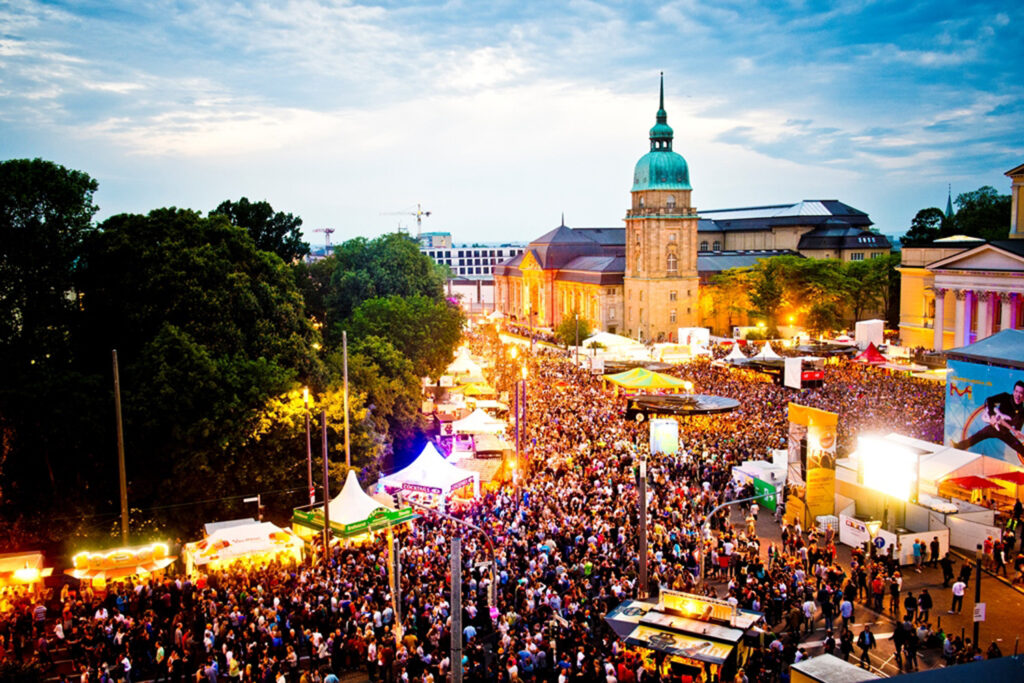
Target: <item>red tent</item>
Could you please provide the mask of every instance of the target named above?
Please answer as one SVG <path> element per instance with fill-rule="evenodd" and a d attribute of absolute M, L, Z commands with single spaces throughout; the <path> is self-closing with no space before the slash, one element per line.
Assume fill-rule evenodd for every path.
<path fill-rule="evenodd" d="M 880 353 L 872 342 L 865 350 L 856 356 L 854 360 L 860 362 L 874 365 L 887 363 L 887 359 Z"/>
<path fill-rule="evenodd" d="M 1000 485 L 980 476 L 972 475 L 969 475 L 960 477 L 948 479 L 945 482 L 954 484 L 965 489 L 988 489 L 1001 488 Z"/>

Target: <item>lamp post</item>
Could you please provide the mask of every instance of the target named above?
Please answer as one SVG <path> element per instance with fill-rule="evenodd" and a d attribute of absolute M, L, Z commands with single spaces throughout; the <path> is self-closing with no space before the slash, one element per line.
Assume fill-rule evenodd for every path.
<path fill-rule="evenodd" d="M 521 371 L 521 375 L 522 395 L 519 407 L 520 414 L 517 417 L 517 433 L 520 418 L 525 422 L 526 416 L 526 382 L 528 375 L 527 367 L 524 365 Z M 517 473 L 522 470 L 520 450 L 517 448 Z M 526 439 L 525 428 L 522 431 L 522 439 Z M 526 449 L 524 444 L 523 450 Z"/>
<path fill-rule="evenodd" d="M 574 312 L 575 322 L 575 362 L 578 367 L 578 360 L 579 338 L 579 312 Z"/>
<path fill-rule="evenodd" d="M 646 485 L 647 475 L 647 462 L 645 457 L 641 457 L 639 464 L 639 510 L 640 514 L 639 527 L 639 583 L 637 595 L 640 600 L 648 597 L 647 551 L 648 547 L 647 534 L 647 489 Z"/>
<path fill-rule="evenodd" d="M 980 603 L 981 599 L 982 560 L 983 556 L 983 548 L 982 544 L 977 544 L 976 548 L 975 605 L 976 606 Z M 975 617 L 973 624 L 973 642 L 975 647 L 980 649 L 979 641 L 980 633 L 980 621 Z"/>
<path fill-rule="evenodd" d="M 311 444 L 311 422 L 309 408 L 309 390 L 306 386 L 303 391 L 305 415 L 307 458 L 307 477 L 309 500 L 310 505 L 315 505 L 315 488 L 313 482 Z"/>
<path fill-rule="evenodd" d="M 762 500 L 765 494 L 760 494 L 754 496 L 728 501 L 717 506 L 706 516 L 704 524 L 702 526 L 702 531 L 700 539 L 703 542 L 706 538 L 710 536 L 710 521 L 718 511 L 726 507 L 737 504 L 757 500 Z M 705 554 L 702 549 L 699 564 L 698 584 L 703 585 L 704 579 L 704 568 Z"/>

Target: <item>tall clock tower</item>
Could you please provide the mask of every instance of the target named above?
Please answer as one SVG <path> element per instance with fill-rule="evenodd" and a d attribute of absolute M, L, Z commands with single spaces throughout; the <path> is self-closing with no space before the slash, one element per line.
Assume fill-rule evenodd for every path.
<path fill-rule="evenodd" d="M 667 123 L 662 75 L 656 123 L 650 130 L 650 151 L 636 163 L 631 191 L 632 205 L 626 216 L 626 260 L 624 278 L 625 327 L 628 335 L 643 342 L 676 340 L 677 327 L 695 326 L 698 316 L 697 234 L 698 219 L 695 208 L 691 206 L 691 188 L 687 163 L 684 158 L 673 150 L 673 130 Z"/>

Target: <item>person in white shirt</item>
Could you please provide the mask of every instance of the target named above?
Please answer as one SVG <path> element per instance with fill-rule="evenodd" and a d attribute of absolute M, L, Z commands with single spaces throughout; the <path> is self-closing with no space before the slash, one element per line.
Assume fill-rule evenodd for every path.
<path fill-rule="evenodd" d="M 947 612 L 950 614 L 960 614 L 963 605 L 963 601 L 966 585 L 963 581 L 957 580 L 952 586 L 952 592 L 953 596 L 951 609 Z"/>

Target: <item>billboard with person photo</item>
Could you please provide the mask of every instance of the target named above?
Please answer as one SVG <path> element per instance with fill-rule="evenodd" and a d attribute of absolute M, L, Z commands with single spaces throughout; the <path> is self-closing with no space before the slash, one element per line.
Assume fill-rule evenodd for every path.
<path fill-rule="evenodd" d="M 813 524 L 818 516 L 834 515 L 836 443 L 838 414 L 791 403 L 787 407 L 790 427 L 789 434 L 789 464 L 787 480 L 790 492 L 786 504 L 786 519 L 792 521 L 799 521 L 804 525 Z"/>
<path fill-rule="evenodd" d="M 956 448 L 1001 459 L 1018 466 L 1024 465 L 1024 370 L 992 366 L 969 362 L 949 360 L 945 404 L 945 441 Z"/>

